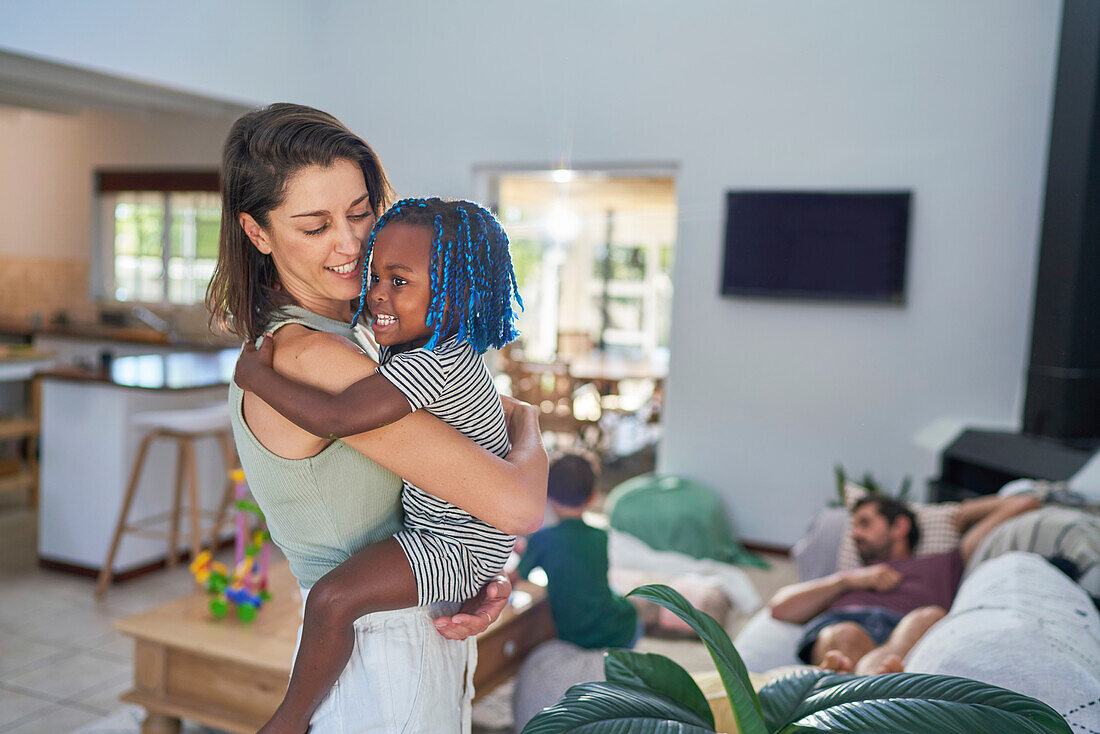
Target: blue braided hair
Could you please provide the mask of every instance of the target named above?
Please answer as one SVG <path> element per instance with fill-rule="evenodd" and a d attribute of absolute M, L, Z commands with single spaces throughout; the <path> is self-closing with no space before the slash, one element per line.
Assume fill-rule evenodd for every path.
<path fill-rule="evenodd" d="M 431 228 L 433 232 L 430 261 L 432 298 L 427 313 L 426 324 L 434 330 L 426 348 L 431 349 L 454 333 L 459 342 L 467 342 L 480 354 L 490 347 L 501 348 L 520 335 L 514 325 L 516 314 L 512 307 L 512 300 L 523 310 L 511 259 L 507 235 L 495 216 L 479 204 L 463 200 L 447 200 L 433 198 L 408 198 L 398 201 L 378 219 L 370 234 L 364 255 L 363 281 L 358 309 L 351 323 L 357 323 L 366 305 L 371 255 L 377 235 L 388 223 L 397 222 Z"/>

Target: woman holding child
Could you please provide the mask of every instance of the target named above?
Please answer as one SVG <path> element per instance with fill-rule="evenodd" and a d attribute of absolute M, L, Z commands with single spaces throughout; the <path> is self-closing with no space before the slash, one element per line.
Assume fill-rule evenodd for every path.
<path fill-rule="evenodd" d="M 266 515 L 273 539 L 284 551 L 306 599 L 306 613 L 331 624 L 332 640 L 319 633 L 309 639 L 316 650 L 343 640 L 337 632 L 347 627 L 350 660 L 334 684 L 325 681 L 321 698 L 293 682 L 280 711 L 263 732 L 456 732 L 469 730 L 473 637 L 501 612 L 509 591 L 503 578 L 490 583 L 455 616 L 456 602 L 416 606 L 415 584 L 410 598 L 407 562 L 391 536 L 403 533 L 400 502 L 402 478 L 507 535 L 531 532 L 541 520 L 545 503 L 546 461 L 533 408 L 512 402 L 504 406 L 511 451 L 502 459 L 421 409 L 379 428 L 340 439 L 315 436 L 284 417 L 253 392 L 230 387 L 230 407 L 237 448 L 252 491 Z M 226 142 L 222 169 L 223 215 L 218 265 L 207 297 L 213 316 L 249 344 L 271 332 L 275 373 L 329 393 L 340 393 L 375 373 L 374 348 L 362 326 L 350 327 L 363 280 L 365 246 L 374 223 L 389 204 L 390 191 L 383 168 L 371 148 L 330 115 L 308 107 L 281 104 L 248 113 L 235 123 Z M 304 639 L 293 675 L 309 680 L 313 658 Z M 368 603 L 358 589 L 368 577 L 376 592 Z"/>

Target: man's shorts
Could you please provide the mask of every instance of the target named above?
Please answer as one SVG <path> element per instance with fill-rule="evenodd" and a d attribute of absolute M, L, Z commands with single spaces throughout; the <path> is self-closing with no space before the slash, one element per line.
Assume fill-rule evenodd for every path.
<path fill-rule="evenodd" d="M 828 626 L 844 622 L 854 622 L 866 631 L 876 646 L 883 644 L 901 620 L 903 615 L 883 607 L 865 606 L 847 606 L 826 611 L 809 621 L 803 631 L 797 646 L 798 657 L 807 664 L 811 663 L 812 648 L 822 630 Z"/>

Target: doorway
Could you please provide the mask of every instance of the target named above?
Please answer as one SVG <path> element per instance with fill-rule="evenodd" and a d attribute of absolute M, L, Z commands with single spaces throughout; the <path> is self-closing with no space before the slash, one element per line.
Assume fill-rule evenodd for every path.
<path fill-rule="evenodd" d="M 518 321 L 525 355 L 530 359 L 549 360 L 562 353 L 589 348 L 625 359 L 667 359 L 672 291 L 671 272 L 674 257 L 677 213 L 674 170 L 671 166 L 640 169 L 602 167 L 598 169 L 522 169 L 481 168 L 477 172 L 486 199 L 499 216 L 509 236 L 517 281 L 526 308 Z"/>

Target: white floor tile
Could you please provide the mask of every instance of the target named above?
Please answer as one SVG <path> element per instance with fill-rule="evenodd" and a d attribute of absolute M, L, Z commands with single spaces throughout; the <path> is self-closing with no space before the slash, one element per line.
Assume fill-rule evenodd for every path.
<path fill-rule="evenodd" d="M 84 691 L 74 697 L 72 701 L 66 701 L 66 703 L 78 703 L 83 707 L 95 709 L 105 715 L 114 711 L 125 704 L 119 700 L 119 696 L 133 688 L 133 679 L 131 675 L 123 674 L 99 687 Z"/>
<path fill-rule="evenodd" d="M 144 710 L 135 706 L 126 706 L 114 711 L 109 715 L 82 727 L 70 734 L 140 734 L 141 723 L 144 719 Z M 183 721 L 180 734 L 224 734 L 219 730 L 202 726 L 193 722 Z"/>
<path fill-rule="evenodd" d="M 0 628 L 0 680 L 12 673 L 60 656 L 67 652 L 66 648 L 60 645 L 44 643 L 28 639 L 26 636 L 8 628 Z"/>
<path fill-rule="evenodd" d="M 98 638 L 94 638 L 80 647 L 95 654 L 124 661 L 131 661 L 134 653 L 134 642 L 131 638 L 127 637 L 116 631 L 112 631 Z"/>
<path fill-rule="evenodd" d="M 109 715 L 88 724 L 76 730 L 71 734 L 140 734 L 141 723 L 144 718 L 144 710 L 139 707 L 129 705 L 124 707 L 113 710 Z"/>
<path fill-rule="evenodd" d="M 113 683 L 133 674 L 131 664 L 75 650 L 70 654 L 46 664 L 6 677 L 2 682 L 7 687 L 61 700 L 78 700 L 82 694 L 98 689 L 107 683 Z"/>
<path fill-rule="evenodd" d="M 15 625 L 11 625 L 7 628 L 29 639 L 40 642 L 71 647 L 96 644 L 113 630 L 112 622 L 119 617 L 106 609 L 51 602 L 36 610 L 33 616 Z"/>
<path fill-rule="evenodd" d="M 69 574 L 32 567 L 16 573 L 4 574 L 4 582 L 0 587 L 0 606 L 6 606 L 20 600 L 35 600 L 45 604 L 90 605 L 94 602 L 91 593 L 93 587 L 92 580 Z"/>
<path fill-rule="evenodd" d="M 20 593 L 9 591 L 0 602 L 0 626 L 7 629 L 13 629 L 21 627 L 33 622 L 43 614 L 55 609 L 64 609 L 63 605 L 43 598 L 41 595 L 32 592 Z"/>
<path fill-rule="evenodd" d="M 64 734 L 101 718 L 100 714 L 72 706 L 59 706 L 52 706 L 45 712 L 22 721 L 11 727 L 0 729 L 3 734 Z"/>
<path fill-rule="evenodd" d="M 43 712 L 53 704 L 49 701 L 36 697 L 2 688 L 0 688 L 0 732 L 10 725 L 38 712 Z"/>

